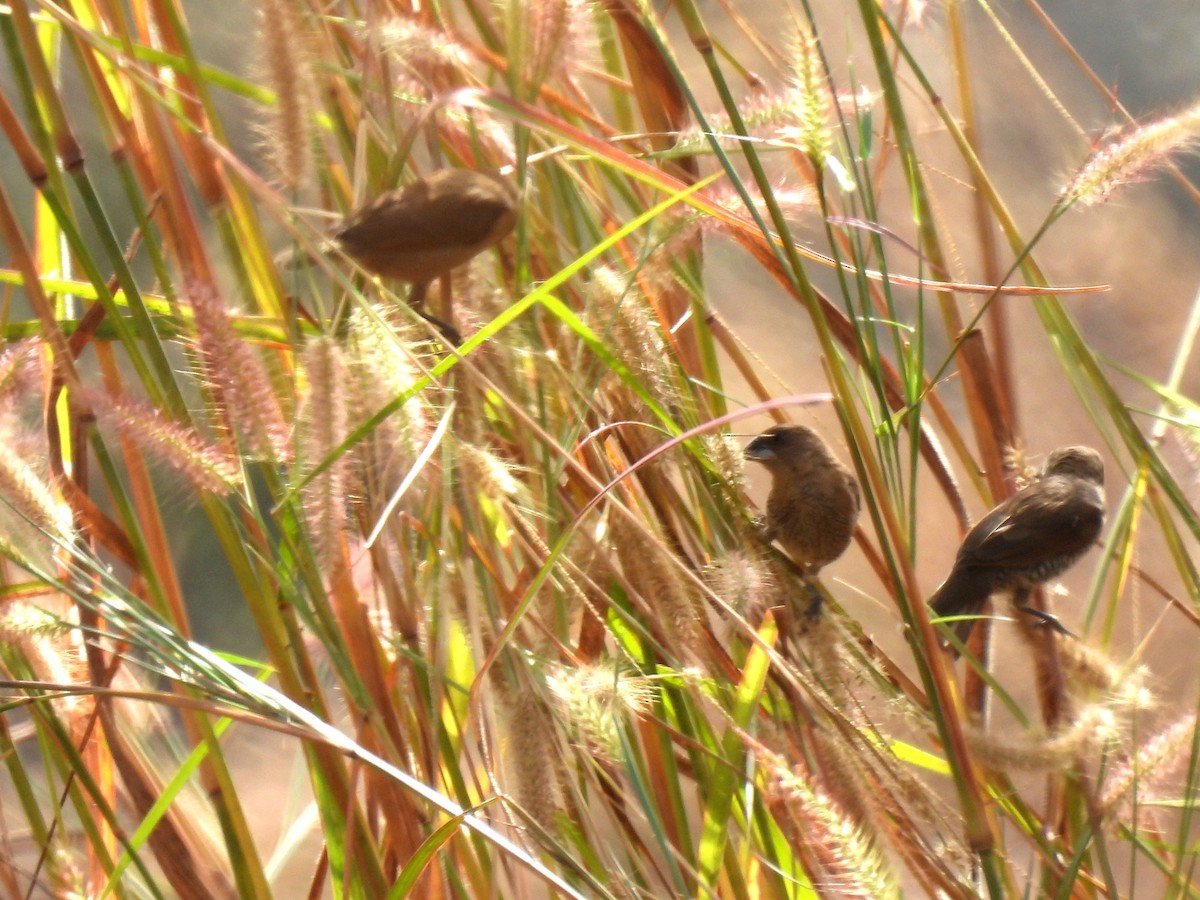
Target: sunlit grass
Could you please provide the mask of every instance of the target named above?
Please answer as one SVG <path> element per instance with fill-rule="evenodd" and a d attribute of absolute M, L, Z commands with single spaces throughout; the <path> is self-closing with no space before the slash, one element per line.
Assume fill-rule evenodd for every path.
<path fill-rule="evenodd" d="M 256 69 L 233 74 L 198 56 L 178 7 L 10 4 L 0 15 L 8 60 L 0 123 L 35 200 L 17 205 L 15 170 L 0 193 L 5 345 L 0 353 L 0 551 L 5 557 L 0 658 L 7 681 L 0 892 L 136 896 L 515 897 L 1125 895 L 1138 872 L 1166 896 L 1192 895 L 1195 700 L 1154 697 L 1153 656 L 1132 662 L 1107 655 L 1117 609 L 1134 589 L 1164 596 L 1185 629 L 1199 625 L 1195 538 L 1196 405 L 1180 393 L 1200 317 L 1181 335 L 1171 375 L 1117 369 L 1092 346 L 1070 311 L 1097 284 L 1049 285 L 1037 251 L 1067 213 L 1189 146 L 1194 114 L 1166 117 L 1101 140 L 1025 234 L 981 159 L 959 4 L 944 11 L 952 65 L 938 85 L 900 7 L 864 2 L 834 24 L 781 8 L 776 33 L 681 0 L 666 19 L 621 3 L 456 1 L 415 12 L 265 1 Z M 1088 554 L 1087 643 L 1018 626 L 1038 691 L 1029 701 L 987 665 L 957 664 L 940 650 L 916 564 L 931 542 L 920 514 L 933 505 L 959 523 L 1014 490 L 1025 468 L 1004 302 L 1029 303 L 1111 460 L 1105 547 Z M 361 271 L 327 239 L 333 221 L 383 191 L 447 165 L 502 171 L 520 187 L 516 232 L 430 289 L 432 311 L 463 333 L 455 348 L 404 302 L 409 288 Z M 812 595 L 795 565 L 761 541 L 735 437 L 756 414 L 782 421 L 831 403 L 864 498 L 856 544 L 868 563 L 850 581 L 826 579 L 824 617 L 806 617 Z M 789 324 L 820 350 L 822 391 L 780 399 L 754 348 L 708 302 L 706 253 L 729 243 L 797 305 Z M 211 597 L 179 573 L 188 540 L 219 559 L 252 623 L 259 659 L 238 659 L 193 641 L 191 618 Z M 245 766 L 234 737 L 293 746 L 305 779 Z M 908 638 L 903 654 L 888 655 L 857 617 L 871 599 Z M 231 94 L 262 135 L 260 147 L 232 146 L 219 110 Z M 1129 374 L 1158 393 L 1152 418 L 1129 406 L 1114 383 Z M 962 246 L 1003 242 L 982 272 L 960 272 Z M 941 217 L 952 192 L 970 192 L 971 218 L 952 229 Z M 1167 570 L 1143 573 L 1137 551 L 1146 541 L 1167 547 Z M 933 148 L 955 152 L 956 178 L 930 178 Z M 80 132 L 103 144 L 108 158 L 82 157 Z M 198 512 L 201 534 L 176 525 L 180 508 Z M 260 779 L 289 794 L 264 808 Z M 977 627 L 969 650 L 984 657 L 989 627 Z M 833 64 L 851 32 L 854 65 Z M 1188 461 L 1174 477 L 1161 448 Z"/>

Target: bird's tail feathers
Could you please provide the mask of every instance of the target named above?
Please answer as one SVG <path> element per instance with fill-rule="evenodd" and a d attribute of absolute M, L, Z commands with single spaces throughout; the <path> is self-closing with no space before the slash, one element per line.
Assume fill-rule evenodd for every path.
<path fill-rule="evenodd" d="M 936 617 L 968 617 L 948 624 L 960 642 L 965 643 L 975 622 L 975 617 L 981 612 L 991 594 L 985 585 L 980 585 L 977 578 L 973 578 L 969 572 L 954 571 L 929 600 L 929 606 Z"/>

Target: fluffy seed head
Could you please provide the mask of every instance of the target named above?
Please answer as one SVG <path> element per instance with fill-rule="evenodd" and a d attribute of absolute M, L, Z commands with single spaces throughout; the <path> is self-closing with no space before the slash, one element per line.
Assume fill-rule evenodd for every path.
<path fill-rule="evenodd" d="M 735 491 L 744 490 L 746 477 L 742 448 L 733 435 L 725 432 L 706 434 L 701 438 L 708 457 L 719 474 Z"/>
<path fill-rule="evenodd" d="M 1145 668 L 1118 664 L 1104 654 L 1082 641 L 1064 641 L 1059 644 L 1059 657 L 1065 679 L 1074 693 L 1082 694 L 1086 691 L 1099 691 L 1106 695 L 1113 709 L 1146 710 L 1156 705 L 1155 697 L 1147 685 L 1149 674 Z"/>
<path fill-rule="evenodd" d="M 54 684 L 67 685 L 86 682 L 86 676 L 72 641 L 72 629 L 57 614 L 24 601 L 15 601 L 6 605 L 0 615 L 0 655 L 3 659 L 5 669 L 15 678 L 30 678 Z M 79 697 L 64 697 L 54 700 L 54 706 L 60 715 L 79 709 L 80 701 Z M 56 598 L 48 598 L 53 610 Z M 65 599 L 61 604 L 65 609 Z"/>
<path fill-rule="evenodd" d="M 1105 745 L 1117 736 L 1117 721 L 1110 709 L 1101 703 L 1083 707 L 1072 722 L 1050 735 L 1000 735 L 972 730 L 966 732 L 968 743 L 979 758 L 994 767 L 1041 771 L 1070 766 L 1077 759 L 1099 753 Z"/>
<path fill-rule="evenodd" d="M 308 179 L 311 148 L 308 125 L 312 114 L 314 88 L 303 50 L 308 45 L 297 5 L 283 0 L 263 0 L 260 17 L 259 35 L 262 46 L 261 56 L 267 67 L 267 80 L 275 92 L 276 104 L 272 111 L 271 122 L 264 132 L 269 159 L 283 185 L 294 192 Z"/>
<path fill-rule="evenodd" d="M 500 753 L 505 790 L 533 820 L 550 833 L 554 832 L 556 815 L 562 801 L 559 777 L 559 759 L 553 719 L 533 690 L 527 687 L 506 694 L 496 707 L 496 719 L 500 734 Z"/>
<path fill-rule="evenodd" d="M 564 42 L 568 32 L 571 6 L 576 5 L 566 0 L 516 0 L 510 3 L 508 12 L 510 57 L 520 61 L 523 81 L 529 96 L 534 96 L 539 88 L 556 70 L 564 68 L 567 63 Z"/>
<path fill-rule="evenodd" d="M 796 37 L 793 55 L 794 124 L 790 124 L 781 129 L 781 137 L 795 142 L 816 167 L 822 167 L 832 148 L 831 123 L 831 100 L 816 38 L 809 30 L 802 28 Z"/>
<path fill-rule="evenodd" d="M 899 892 L 885 861 L 856 822 L 851 819 L 828 797 L 813 787 L 811 778 L 800 772 L 794 772 L 783 759 L 771 754 L 764 754 L 763 762 L 770 779 L 767 793 L 784 804 L 794 833 L 801 835 L 819 863 L 822 871 L 813 874 L 827 891 L 840 897 L 896 898 Z"/>
<path fill-rule="evenodd" d="M 689 584 L 682 575 L 680 561 L 661 541 L 644 535 L 621 516 L 616 516 L 612 523 L 612 539 L 622 570 L 630 584 L 641 596 L 645 605 L 657 616 L 664 635 L 673 643 L 669 648 L 680 655 L 701 645 L 700 613 Z"/>
<path fill-rule="evenodd" d="M 456 41 L 443 30 L 429 27 L 414 17 L 398 17 L 386 21 L 376 32 L 375 37 L 379 47 L 413 83 L 428 91 L 440 92 L 455 83 L 475 62 L 475 57 L 468 47 Z"/>
<path fill-rule="evenodd" d="M 232 424 L 232 429 L 244 440 L 250 452 L 259 457 L 285 460 L 290 457 L 289 429 L 263 364 L 236 331 L 218 293 L 209 285 L 195 283 L 189 290 L 202 366 L 218 405 L 218 422 Z"/>
<path fill-rule="evenodd" d="M 1138 795 L 1145 800 L 1176 771 L 1188 762 L 1197 723 L 1196 714 L 1188 714 L 1181 717 L 1144 743 L 1135 754 L 1113 768 L 1106 779 L 1101 790 L 1100 805 L 1106 816 L 1128 816 Z"/>
<path fill-rule="evenodd" d="M 39 369 L 38 364 L 38 350 L 41 345 L 40 340 L 25 340 L 5 345 L 0 353 L 0 413 L 8 415 L 29 399 L 38 394 Z"/>
<path fill-rule="evenodd" d="M 770 571 L 762 559 L 739 551 L 719 556 L 705 572 L 705 579 L 712 591 L 740 615 L 746 616 L 748 610 L 760 610 L 772 605 L 768 598 L 774 595 L 776 588 Z"/>
<path fill-rule="evenodd" d="M 421 376 L 418 360 L 411 355 L 405 337 L 416 332 L 407 318 L 392 310 L 360 309 L 351 314 L 346 344 L 351 377 L 348 396 L 349 428 L 353 429 L 397 396 L 408 393 Z M 416 455 L 433 433 L 433 418 L 424 392 L 410 398 L 402 407 L 376 427 L 356 449 L 362 481 L 373 487 L 372 494 L 389 497 L 407 474 Z"/>
<path fill-rule="evenodd" d="M 655 401 L 666 408 L 672 408 L 678 399 L 669 365 L 669 358 L 659 323 L 635 284 L 607 266 L 598 267 L 589 285 L 587 304 L 587 322 L 623 365 L 637 375 Z M 629 393 L 623 388 L 618 388 L 623 395 Z"/>
<path fill-rule="evenodd" d="M 459 461 L 467 481 L 474 486 L 482 493 L 494 498 L 502 497 L 515 498 L 520 490 L 520 483 L 514 475 L 511 469 L 499 456 L 487 449 L 471 444 L 460 444 L 459 449 Z"/>
<path fill-rule="evenodd" d="M 1145 179 L 1151 170 L 1163 163 L 1173 154 L 1194 145 L 1200 128 L 1200 103 L 1181 113 L 1146 124 L 1132 127 L 1107 140 L 1096 149 L 1063 191 L 1060 200 L 1062 207 L 1078 203 L 1090 205 L 1105 201 L 1118 187 Z"/>
<path fill-rule="evenodd" d="M 22 517 L 39 529 L 55 538 L 65 542 L 69 541 L 73 532 L 73 515 L 69 506 L 59 498 L 45 479 L 36 473 L 32 467 L 17 455 L 7 452 L 0 454 L 0 498 Z"/>
<path fill-rule="evenodd" d="M 135 443 L 145 452 L 161 460 L 188 479 L 197 489 L 219 495 L 227 495 L 240 480 L 239 467 L 217 447 L 206 442 L 193 429 L 171 420 L 154 408 L 131 399 L 90 391 L 85 397 L 100 421 Z"/>
<path fill-rule="evenodd" d="M 652 700 L 653 690 L 645 678 L 620 672 L 607 665 L 592 665 L 573 669 L 561 668 L 548 675 L 548 685 L 561 706 L 563 721 L 576 732 L 587 748 L 602 755 L 608 762 L 618 762 L 622 757 L 620 729 L 624 715 L 637 715 L 647 710 Z"/>
<path fill-rule="evenodd" d="M 301 367 L 308 380 L 308 394 L 300 411 L 298 427 L 298 442 L 305 472 L 320 465 L 348 436 L 346 395 L 347 369 L 340 346 L 333 337 L 322 335 L 309 341 L 301 357 Z M 307 526 L 318 558 L 325 567 L 337 552 L 339 538 L 345 525 L 348 493 L 347 456 L 343 455 L 325 470 L 307 482 L 301 491 Z"/>

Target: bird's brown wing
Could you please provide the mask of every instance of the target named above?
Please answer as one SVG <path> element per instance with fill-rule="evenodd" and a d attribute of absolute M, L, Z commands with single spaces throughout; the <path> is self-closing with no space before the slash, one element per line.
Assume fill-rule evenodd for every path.
<path fill-rule="evenodd" d="M 480 193 L 453 194 L 441 192 L 415 191 L 410 189 L 406 192 L 395 192 L 382 198 L 361 213 L 339 233 L 339 239 L 349 245 L 384 242 L 396 251 L 419 250 L 449 246 L 472 246 L 488 238 L 500 217 L 510 213 L 512 207 L 503 200 Z"/>
<path fill-rule="evenodd" d="M 1081 551 L 1096 538 L 1103 524 L 1103 506 L 1093 498 L 1094 492 L 1072 479 L 1050 478 L 1031 485 L 991 512 L 975 526 L 964 541 L 959 552 L 959 564 L 1025 569 Z"/>

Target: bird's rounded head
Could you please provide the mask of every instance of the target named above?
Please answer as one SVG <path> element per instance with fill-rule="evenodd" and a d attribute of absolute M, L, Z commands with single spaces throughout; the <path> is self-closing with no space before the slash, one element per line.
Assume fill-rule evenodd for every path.
<path fill-rule="evenodd" d="M 1080 445 L 1060 448 L 1052 452 L 1046 460 L 1042 470 L 1042 477 L 1054 475 L 1070 476 L 1093 482 L 1098 485 L 1104 485 L 1104 468 L 1102 459 L 1097 451 L 1089 447 Z"/>
<path fill-rule="evenodd" d="M 766 430 L 753 439 L 744 449 L 744 457 L 748 460 L 769 464 L 773 462 L 785 463 L 815 456 L 823 457 L 829 454 L 822 439 L 811 429 L 802 425 L 776 425 Z"/>

